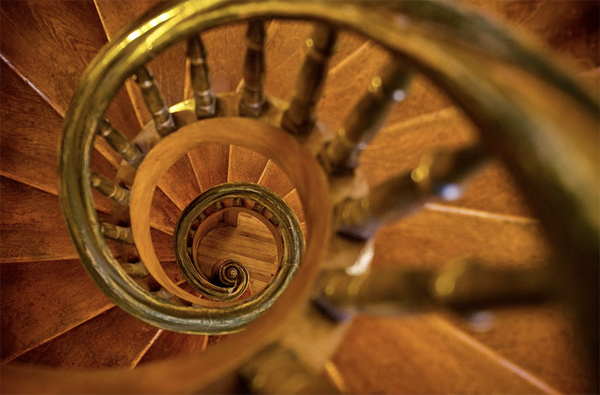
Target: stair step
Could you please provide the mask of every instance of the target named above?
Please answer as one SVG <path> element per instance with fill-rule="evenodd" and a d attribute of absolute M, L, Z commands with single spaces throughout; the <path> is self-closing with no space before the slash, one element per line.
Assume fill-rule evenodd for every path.
<path fill-rule="evenodd" d="M 248 182 L 257 183 L 259 180 L 267 164 L 268 159 L 256 152 L 236 145 L 230 147 L 230 151 L 228 177 L 228 182 Z"/>
<path fill-rule="evenodd" d="M 236 23 L 221 27 L 202 33 L 202 39 L 208 54 L 207 59 L 212 85 L 215 92 L 234 92 L 243 76 L 243 70 L 244 58 L 246 50 L 246 42 L 245 38 L 247 25 L 244 21 L 243 23 Z M 188 93 L 185 98 L 193 97 Z"/>
<path fill-rule="evenodd" d="M 1 51 L 4 58 L 37 89 L 59 114 L 64 115 L 68 107 L 77 86 L 86 68 L 107 41 L 93 1 L 85 0 L 77 3 L 77 13 L 71 3 L 50 3 L 30 1 L 3 2 L 1 6 L 3 21 L 1 29 L 2 41 Z M 106 115 L 113 125 L 131 139 L 139 129 L 139 124 L 136 119 L 126 91 L 123 87 L 117 94 L 108 109 Z"/>
<path fill-rule="evenodd" d="M 184 155 L 168 169 L 157 185 L 172 202 L 182 211 L 186 206 L 201 193 L 201 191 L 196 178 L 196 174 L 190 162 L 190 158 L 186 155 Z"/>
<path fill-rule="evenodd" d="M 294 189 L 294 185 L 291 182 L 287 176 L 275 162 L 269 160 L 259 181 L 259 184 L 269 188 L 282 197 L 286 196 L 289 193 Z"/>
<path fill-rule="evenodd" d="M 1 112 L 3 128 L 0 138 L 0 147 L 2 154 L 0 159 L 2 175 L 56 195 L 57 191 L 57 181 L 56 164 L 58 160 L 57 143 L 59 139 L 62 125 L 62 117 L 44 101 L 41 96 L 24 81 L 4 62 L 0 62 L 2 78 L 1 82 L 3 95 Z M 115 175 L 115 169 L 106 159 L 95 150 L 92 155 L 93 168 L 98 172 L 107 175 Z M 110 202 L 100 200 L 99 210 L 110 211 Z"/>
<path fill-rule="evenodd" d="M 164 359 L 194 352 L 200 352 L 206 350 L 208 340 L 209 336 L 203 335 L 191 335 L 167 331 L 163 331 L 157 339 L 148 350 L 139 362 L 137 366 L 153 362 L 165 360 Z"/>
<path fill-rule="evenodd" d="M 155 191 L 152 204 L 150 219 L 150 223 L 152 227 L 165 233 L 172 234 L 181 211 L 158 187 Z"/>
<path fill-rule="evenodd" d="M 204 144 L 188 152 L 188 154 L 202 192 L 214 186 L 227 182 L 227 178 L 229 162 L 229 146 L 221 144 Z"/>
<path fill-rule="evenodd" d="M 78 258 L 68 233 L 63 219 L 57 196 L 23 184 L 5 177 L 1 177 L 0 186 L 0 194 L 2 198 L 2 205 L 0 205 L 0 216 L 3 220 L 0 224 L 0 232 L 2 236 L 2 254 L 0 258 L 0 262 L 5 262 L 76 259 Z"/>
<path fill-rule="evenodd" d="M 9 360 L 70 329 L 110 308 L 113 304 L 92 281 L 77 259 L 68 260 L 8 263 L 0 264 L 2 325 L 2 335 L 1 352 L 3 361 Z"/>
<path fill-rule="evenodd" d="M 501 309 L 477 313 L 466 319 L 457 315 L 448 314 L 445 318 L 459 329 L 504 357 L 543 380 L 563 393 L 575 393 L 582 394 L 595 393 L 599 390 L 593 386 L 594 377 L 580 356 L 585 355 L 584 350 L 579 348 L 579 333 L 574 323 L 576 319 L 563 310 L 565 306 L 546 305 L 546 306 L 527 306 Z"/>
<path fill-rule="evenodd" d="M 419 316 L 396 318 L 357 317 L 351 325 L 340 348 L 332 360 L 352 393 L 448 393 L 458 392 L 466 394 L 483 393 L 553 393 L 552 389 L 537 380 L 521 376 L 490 351 L 465 340 L 452 326 L 434 314 L 428 314 Z"/>
<path fill-rule="evenodd" d="M 278 21 L 276 25 L 269 33 L 269 40 L 267 44 L 267 76 L 265 84 L 265 89 L 268 94 L 289 101 L 307 51 L 306 40 L 311 37 L 315 24 L 302 22 Z M 338 34 L 338 38 L 336 46 L 337 50 L 329 60 L 329 70 L 335 67 L 364 44 L 367 40 L 362 36 L 342 30 Z M 278 48 L 286 48 L 285 52 L 277 52 Z M 293 29 L 295 33 L 291 34 L 285 29 Z"/>
<path fill-rule="evenodd" d="M 375 237 L 375 255 L 373 259 L 373 266 L 400 266 L 410 268 L 435 269 L 455 258 L 468 257 L 495 265 L 503 265 L 517 267 L 526 267 L 547 262 L 550 256 L 550 249 L 544 240 L 540 224 L 535 220 L 504 216 L 494 216 L 474 211 L 472 215 L 454 211 L 443 211 L 430 204 L 427 209 L 401 221 L 382 227 Z"/>
<path fill-rule="evenodd" d="M 115 307 L 96 317 L 72 329 L 68 332 L 24 354 L 15 360 L 15 362 L 34 364 L 47 367 L 71 369 L 86 369 L 133 368 L 162 330 L 145 323 L 131 316 L 119 308 Z"/>
<path fill-rule="evenodd" d="M 360 166 L 370 186 L 375 186 L 393 175 L 408 171 L 416 167 L 423 155 L 438 149 L 453 150 L 477 141 L 477 131 L 470 121 L 456 109 L 446 109 L 441 111 L 383 128 L 363 153 L 360 159 Z M 492 166 L 480 171 L 464 189 L 464 196 L 455 202 L 445 202 L 442 204 L 474 209 L 494 213 L 530 217 L 531 212 L 506 169 L 496 161 Z"/>
<path fill-rule="evenodd" d="M 284 197 L 284 199 L 286 202 L 292 209 L 296 215 L 300 223 L 304 224 L 305 219 L 301 201 L 296 189 L 293 190 Z"/>

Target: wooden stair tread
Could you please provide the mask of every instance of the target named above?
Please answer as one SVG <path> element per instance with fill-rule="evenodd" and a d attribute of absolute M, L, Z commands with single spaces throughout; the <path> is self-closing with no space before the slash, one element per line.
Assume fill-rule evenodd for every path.
<path fill-rule="evenodd" d="M 187 155 L 184 155 L 168 169 L 162 178 L 159 182 L 158 186 L 171 201 L 182 211 L 186 206 L 201 193 L 194 170 Z"/>
<path fill-rule="evenodd" d="M 477 130 L 463 114 L 456 109 L 451 108 L 416 118 L 410 121 L 391 125 L 381 130 L 364 152 L 360 159 L 360 166 L 370 186 L 374 186 L 394 175 L 411 170 L 417 166 L 422 156 L 437 150 L 454 150 L 477 141 Z M 439 203 L 446 205 L 469 208 L 493 213 L 529 217 L 532 213 L 508 172 L 499 162 L 494 161 L 492 165 L 482 170 L 471 178 L 464 189 L 464 195 L 457 201 Z"/>
<path fill-rule="evenodd" d="M 277 255 L 277 249 L 274 239 L 264 225 L 257 220 L 247 215 L 240 214 L 238 227 L 225 226 L 212 230 L 203 238 L 199 247 L 199 260 L 200 268 L 206 276 L 210 276 L 213 265 L 218 260 L 225 258 L 233 258 L 239 260 L 250 272 L 252 289 L 254 293 L 260 292 L 278 270 Z"/>
<path fill-rule="evenodd" d="M 546 305 L 542 306 L 527 306 L 499 309 L 486 312 L 482 322 L 474 324 L 455 314 L 448 313 L 444 317 L 462 331 L 537 377 L 563 393 L 572 393 L 585 394 L 598 393 L 598 387 L 594 388 L 594 380 L 592 372 L 587 369 L 582 358 L 585 353 L 580 344 L 574 318 L 564 310 L 564 306 Z M 485 322 L 486 318 L 492 321 Z"/>
<path fill-rule="evenodd" d="M 172 234 L 181 211 L 164 193 L 163 191 L 157 188 L 154 193 L 150 217 L 150 223 L 152 227 L 168 234 Z"/>
<path fill-rule="evenodd" d="M 294 189 L 283 198 L 286 202 L 292 209 L 298 218 L 299 222 L 304 223 L 305 219 L 301 201 L 298 193 L 296 189 Z"/>
<path fill-rule="evenodd" d="M 269 188 L 280 196 L 284 197 L 294 189 L 294 185 L 291 182 L 287 176 L 275 162 L 269 160 L 260 179 L 258 183 Z"/>
<path fill-rule="evenodd" d="M 57 196 L 23 184 L 5 177 L 1 177 L 0 186 L 0 195 L 2 196 L 0 232 L 2 239 L 2 253 L 0 257 L 0 262 L 77 259 L 78 257 L 67 231 L 60 208 Z"/>
<path fill-rule="evenodd" d="M 2 340 L 1 345 L 3 361 L 10 360 L 19 355 L 99 314 L 113 306 L 112 302 L 106 297 L 86 273 L 78 259 L 68 260 L 32 262 L 4 263 L 0 265 L 2 325 Z"/>
<path fill-rule="evenodd" d="M 245 38 L 247 23 L 243 22 L 216 28 L 206 32 L 202 33 L 202 39 L 207 51 L 207 62 L 211 79 L 212 86 L 215 92 L 234 92 L 243 76 L 243 71 L 244 58 L 246 50 L 246 42 Z M 192 98 L 189 92 L 185 97 Z"/>
<path fill-rule="evenodd" d="M 259 180 L 269 160 L 256 152 L 236 145 L 230 147 L 229 157 L 228 178 L 228 182 L 246 182 L 257 183 Z"/>
<path fill-rule="evenodd" d="M 39 90 L 44 97 L 60 114 L 64 115 L 82 75 L 89 64 L 107 41 L 93 1 L 85 0 L 77 3 L 77 7 L 73 7 L 71 3 L 59 2 L 54 3 L 27 1 L 11 2 L 3 2 L 1 6 L 3 21 L 0 32 L 3 38 L 0 50 L 5 58 L 29 81 Z M 140 128 L 126 92 L 123 87 L 117 94 L 108 109 L 106 116 L 114 126 L 130 138 L 134 137 Z"/>
<path fill-rule="evenodd" d="M 427 393 L 460 393 L 464 394 L 487 393 L 545 393 L 552 392 L 545 386 L 540 386 L 538 382 L 528 380 L 502 365 L 493 354 L 466 341 L 446 322 L 433 314 L 412 317 L 395 318 L 357 317 L 351 325 L 340 348 L 332 359 L 352 392 L 361 393 L 393 393 L 404 394 Z"/>
<path fill-rule="evenodd" d="M 265 83 L 265 91 L 270 95 L 286 100 L 290 100 L 292 91 L 299 71 L 306 55 L 306 47 L 305 40 L 310 37 L 315 24 L 295 21 L 274 21 L 275 26 L 268 31 L 269 39 L 266 46 L 267 58 L 267 75 Z M 336 46 L 337 50 L 331 57 L 329 61 L 329 69 L 334 68 L 366 42 L 364 37 L 341 29 L 338 33 L 338 38 Z M 287 48 L 284 52 L 280 53 L 276 50 L 280 48 Z"/>
<path fill-rule="evenodd" d="M 179 355 L 195 352 L 200 352 L 206 350 L 208 340 L 209 336 L 205 335 L 193 335 L 185 334 L 163 330 L 161 334 L 144 355 L 139 362 L 138 365 L 143 365 L 147 363 L 164 360 L 166 358 L 173 357 Z"/>
<path fill-rule="evenodd" d="M 401 221 L 382 227 L 375 236 L 375 255 L 372 262 L 375 267 L 392 266 L 414 268 L 436 269 L 456 258 L 467 257 L 477 259 L 490 264 L 508 267 L 526 267 L 547 262 L 550 256 L 550 249 L 545 240 L 539 223 L 534 220 L 511 217 L 497 217 L 470 215 L 455 212 L 441 211 L 434 206 Z"/>
<path fill-rule="evenodd" d="M 41 96 L 24 81 L 4 62 L 0 62 L 2 78 L 2 101 L 1 112 L 3 129 L 0 138 L 0 148 L 2 152 L 0 159 L 0 171 L 2 175 L 53 194 L 57 195 L 57 184 L 56 167 L 58 151 L 57 146 L 62 125 L 62 117 L 44 101 Z M 105 175 L 115 175 L 115 169 L 106 159 L 95 150 L 92 155 L 93 170 Z M 99 210 L 110 211 L 110 202 L 100 202 Z"/>
<path fill-rule="evenodd" d="M 229 146 L 221 144 L 205 144 L 188 152 L 189 157 L 201 190 L 204 191 L 214 186 L 227 182 L 228 169 L 229 163 Z"/>
<path fill-rule="evenodd" d="M 131 316 L 121 309 L 116 307 L 74 328 L 68 332 L 24 354 L 15 360 L 15 362 L 35 364 L 41 366 L 69 369 L 86 369 L 133 368 L 161 331 L 157 328 L 149 325 Z"/>

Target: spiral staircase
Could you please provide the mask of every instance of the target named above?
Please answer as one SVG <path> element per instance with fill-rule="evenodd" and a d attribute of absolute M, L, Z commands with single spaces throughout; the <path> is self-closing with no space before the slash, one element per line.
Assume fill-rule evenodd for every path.
<path fill-rule="evenodd" d="M 176 382 L 187 375 L 140 377 L 136 386 L 118 386 L 123 374 L 154 366 L 157 371 L 175 358 L 199 371 L 213 364 L 228 366 L 235 353 L 248 354 L 244 372 L 257 391 L 255 370 L 274 364 L 286 374 L 287 359 L 272 361 L 269 353 L 250 357 L 267 342 L 256 341 L 255 351 L 240 350 L 234 340 L 252 329 L 233 335 L 180 333 L 148 324 L 116 306 L 91 279 L 82 266 L 61 212 L 56 168 L 62 124 L 82 75 L 99 51 L 128 24 L 156 5 L 154 1 L 99 1 L 1 2 L 1 55 L 1 236 L 2 392 L 158 392 L 231 391 L 232 376 L 206 382 L 161 386 L 158 382 Z M 313 379 L 333 383 L 337 390 L 360 393 L 598 393 L 598 376 L 589 365 L 574 312 L 559 301 L 472 311 L 443 309 L 403 316 L 358 315 L 342 324 L 337 351 L 324 341 L 312 347 L 328 350 L 324 369 Z M 537 268 L 553 259 L 552 245 L 504 164 L 494 160 L 471 178 L 463 195 L 457 199 L 429 201 L 420 212 L 379 228 L 373 240 L 372 269 L 437 270 L 457 257 L 477 260 L 499 269 Z M 158 260 L 173 283 L 185 284 L 172 243 L 179 219 L 197 197 L 219 185 L 239 182 L 259 184 L 269 189 L 288 206 L 305 236 L 313 234 L 306 216 L 312 216 L 287 169 L 272 158 L 237 144 L 205 142 L 165 168 L 148 210 L 151 241 Z M 395 175 L 419 167 L 419 159 L 433 149 L 460 150 L 477 140 L 477 129 L 445 93 L 420 74 L 414 77 L 405 97 L 397 98 L 379 132 L 360 155 L 358 171 L 370 189 Z M 530 35 L 578 73 L 580 82 L 598 95 L 598 2 L 470 1 L 465 4 Z M 339 130 L 365 94 L 383 84 L 373 79 L 392 59 L 381 46 L 359 34 L 341 29 L 328 62 L 327 82 L 315 112 L 324 129 Z M 273 112 L 284 110 L 299 92 L 293 87 L 307 54 L 315 45 L 312 21 L 265 20 L 265 91 Z M 225 112 L 241 111 L 232 98 L 242 97 L 252 77 L 244 67 L 247 47 L 253 46 L 246 22 L 236 22 L 201 33 L 211 85 Z M 250 281 L 241 298 L 251 300 L 278 277 L 272 262 L 278 248 L 260 223 L 244 219 L 230 224 L 231 238 L 211 232 L 211 252 L 233 250 L 245 236 L 236 258 L 254 262 L 248 268 Z M 188 71 L 193 58 L 182 41 L 148 63 L 152 78 L 173 113 L 193 108 L 194 82 Z M 105 139 L 96 138 L 90 162 L 93 171 L 101 175 L 92 196 L 99 222 L 122 226 L 114 181 L 127 179 L 122 159 Z M 144 132 L 158 130 L 156 113 L 134 80 L 130 79 L 118 90 L 105 115 L 113 127 L 139 146 Z M 122 367 L 114 385 L 76 377 L 75 370 L 97 371 Z M 174 302 L 191 305 L 144 276 L 132 276 L 141 288 Z M 273 228 L 281 227 L 281 219 L 253 201 L 245 210 Z M 115 256 L 130 263 L 134 254 L 119 235 L 105 241 Z M 198 122 L 220 132 L 217 118 Z M 208 273 L 212 262 L 222 256 L 206 256 Z M 52 386 L 61 380 L 73 386 Z M 228 210 L 236 204 L 222 200 Z M 204 365 L 191 364 L 202 357 Z M 40 367 L 60 370 L 34 370 Z"/>

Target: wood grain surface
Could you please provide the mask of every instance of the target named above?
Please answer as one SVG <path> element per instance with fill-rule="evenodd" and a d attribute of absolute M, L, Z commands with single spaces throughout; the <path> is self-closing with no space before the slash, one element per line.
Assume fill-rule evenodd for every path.
<path fill-rule="evenodd" d="M 35 90 L 24 81 L 4 62 L 0 62 L 2 98 L 0 109 L 2 120 L 2 132 L 0 136 L 0 149 L 3 153 L 0 157 L 0 173 L 4 176 L 53 194 L 57 195 L 57 175 L 56 164 L 58 160 L 58 148 L 62 119 L 58 113 L 48 105 Z M 92 153 L 93 170 L 97 172 L 108 176 L 115 174 L 115 168 L 97 150 Z M 105 212 L 110 210 L 110 203 L 102 202 L 99 208 Z"/>
<path fill-rule="evenodd" d="M 272 161 L 268 161 L 263 173 L 258 183 L 269 188 L 282 197 L 286 196 L 289 193 L 294 189 L 294 186 L 284 172 Z"/>
<path fill-rule="evenodd" d="M 0 183 L 0 193 L 2 197 L 2 203 L 0 207 L 0 232 L 2 239 L 2 250 L 0 258 L 0 262 L 19 262 L 49 260 L 77 259 L 77 255 L 67 231 L 58 201 L 57 196 L 23 184 L 1 176 Z"/>
<path fill-rule="evenodd" d="M 139 362 L 138 365 L 143 365 L 147 363 L 164 360 L 166 358 L 173 357 L 178 355 L 204 351 L 206 349 L 209 336 L 203 335 L 193 335 L 185 334 L 163 330 L 161 334 L 151 346 Z"/>
<path fill-rule="evenodd" d="M 427 209 L 400 222 L 382 227 L 375 236 L 375 254 L 372 265 L 381 267 L 388 266 L 415 268 L 436 269 L 453 259 L 469 257 L 480 260 L 489 264 L 507 267 L 526 267 L 547 262 L 550 256 L 549 246 L 544 240 L 542 230 L 538 222 L 534 220 L 515 217 L 492 216 L 446 210 L 442 207 L 431 205 Z"/>
<path fill-rule="evenodd" d="M 140 321 L 117 307 L 115 307 L 90 320 L 24 354 L 15 360 L 15 362 L 33 364 L 40 366 L 68 369 L 86 369 L 93 370 L 113 368 L 133 368 L 161 331 L 157 328 Z"/>
<path fill-rule="evenodd" d="M 246 35 L 246 23 L 236 23 L 207 31 L 202 34 L 202 39 L 207 51 L 207 62 L 213 88 L 215 92 L 234 92 L 243 76 L 243 67 L 246 48 L 245 33 Z M 188 99 L 192 97 L 191 92 L 185 95 Z"/>
<path fill-rule="evenodd" d="M 229 146 L 220 144 L 205 144 L 192 150 L 188 154 L 202 192 L 214 186 L 227 182 L 228 169 L 229 165 Z"/>
<path fill-rule="evenodd" d="M 504 366 L 492 351 L 465 339 L 448 323 L 433 314 L 413 317 L 393 318 L 358 317 L 351 325 L 341 346 L 333 360 L 352 393 L 432 394 L 437 393 L 485 394 L 498 393 L 526 394 L 533 393 L 555 393 L 552 389 L 531 380 Z"/>
<path fill-rule="evenodd" d="M 298 218 L 300 223 L 304 223 L 305 218 L 304 217 L 304 213 L 302 205 L 297 190 L 294 190 L 287 194 L 284 198 L 286 202 L 293 210 Z"/>
<path fill-rule="evenodd" d="M 369 185 L 374 186 L 394 175 L 411 170 L 416 167 L 423 156 L 437 150 L 454 150 L 477 141 L 477 130 L 461 112 L 451 108 L 385 127 L 373 140 L 360 157 L 360 167 Z M 486 212 L 531 217 L 531 212 L 508 172 L 500 163 L 494 162 L 492 166 L 485 168 L 475 175 L 465 186 L 463 196 L 455 202 L 443 202 L 442 204 L 480 210 Z"/>
<path fill-rule="evenodd" d="M 257 183 L 266 167 L 268 160 L 267 158 L 254 151 L 243 147 L 232 145 L 230 149 L 228 177 L 228 182 L 248 182 Z"/>
<path fill-rule="evenodd" d="M 0 7 L 3 22 L 0 31 L 3 39 L 0 45 L 0 51 L 7 61 L 25 77 L 56 110 L 59 114 L 64 115 L 73 95 L 86 68 L 107 41 L 101 22 L 94 4 L 91 0 L 82 0 L 74 8 L 73 3 L 58 1 L 32 1 L 2 2 Z M 139 126 L 125 89 L 121 89 L 109 107 L 106 116 L 112 124 L 131 139 L 138 133 Z"/>
<path fill-rule="evenodd" d="M 5 263 L 0 266 L 0 301 L 2 313 L 2 361 L 12 360 L 17 356 L 67 331 L 113 306 L 112 302 L 104 295 L 84 270 L 78 259 L 69 260 Z"/>
<path fill-rule="evenodd" d="M 564 306 L 550 304 L 541 306 L 527 306 L 499 309 L 484 312 L 466 317 L 449 313 L 444 317 L 459 329 L 496 352 L 503 357 L 562 392 L 572 394 L 598 394 L 598 388 L 594 386 L 594 376 L 585 365 L 585 353 L 579 342 L 575 319 Z"/>
<path fill-rule="evenodd" d="M 219 259 L 232 258 L 237 260 L 249 270 L 251 286 L 254 293 L 262 291 L 271 280 L 279 267 L 277 260 L 277 247 L 272 235 L 268 229 L 258 220 L 244 213 L 239 213 L 238 227 L 226 226 L 217 228 L 211 231 L 202 239 L 198 252 L 200 268 L 205 275 L 210 278 L 213 266 Z"/>
<path fill-rule="evenodd" d="M 195 173 L 187 154 L 180 158 L 174 165 L 169 168 L 159 183 L 159 187 L 170 200 L 182 211 L 186 206 L 201 193 Z"/>

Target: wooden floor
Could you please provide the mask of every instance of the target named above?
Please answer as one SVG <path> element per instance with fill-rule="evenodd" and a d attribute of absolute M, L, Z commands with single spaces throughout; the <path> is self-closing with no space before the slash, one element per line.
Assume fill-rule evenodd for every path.
<path fill-rule="evenodd" d="M 269 230 L 258 220 L 247 214 L 240 213 L 238 227 L 224 226 L 209 232 L 201 242 L 199 253 L 200 269 L 209 278 L 213 265 L 219 260 L 225 258 L 232 258 L 239 261 L 249 269 L 251 280 L 250 284 L 254 295 L 263 290 L 271 280 L 278 270 L 276 244 Z"/>

